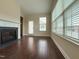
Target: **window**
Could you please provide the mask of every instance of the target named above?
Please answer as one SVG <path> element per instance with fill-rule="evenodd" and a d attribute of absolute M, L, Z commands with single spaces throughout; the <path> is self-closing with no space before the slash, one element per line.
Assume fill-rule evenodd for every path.
<path fill-rule="evenodd" d="M 65 26 L 66 24 L 65 29 L 65 35 L 71 37 L 75 39 L 73 40 L 79 39 L 79 1 L 76 1 L 70 8 L 66 10 L 64 14 L 65 18 Z"/>
<path fill-rule="evenodd" d="M 57 32 L 56 30 L 57 34 L 63 35 L 63 16 L 62 15 L 56 20 L 57 24 Z"/>
<path fill-rule="evenodd" d="M 79 0 L 74 1 L 72 4 L 63 11 L 63 13 L 60 14 L 57 18 L 54 18 L 54 20 L 52 21 L 52 24 L 53 25 L 52 28 L 54 29 L 52 31 L 58 35 L 60 35 L 61 37 L 67 38 L 69 41 L 72 41 L 76 43 L 79 43 Z M 64 7 L 64 6 L 63 6 Z M 55 13 L 55 12 L 54 12 Z M 53 16 L 54 17 L 54 16 Z M 69 38 L 69 39 L 68 38 Z"/>
<path fill-rule="evenodd" d="M 40 27 L 39 25 L 40 28 L 38 29 L 41 31 L 46 31 L 46 17 L 40 17 L 39 22 Z"/>
<path fill-rule="evenodd" d="M 63 35 L 63 16 L 59 16 L 61 17 L 57 17 L 59 18 L 54 21 L 53 22 L 53 32 L 55 32 L 57 34 Z"/>
<path fill-rule="evenodd" d="M 33 31 L 34 23 L 32 20 L 28 22 L 28 32 L 29 34 L 33 34 L 34 29 Z"/>
<path fill-rule="evenodd" d="M 69 8 L 64 12 L 64 16 L 65 26 L 65 35 L 67 36 L 71 36 L 71 26 L 72 28 L 71 24 L 72 26 L 71 14 L 71 8 Z"/>
<path fill-rule="evenodd" d="M 55 34 L 56 30 L 56 22 L 53 22 L 52 26 L 53 25 L 52 27 L 54 29 L 52 30 Z"/>

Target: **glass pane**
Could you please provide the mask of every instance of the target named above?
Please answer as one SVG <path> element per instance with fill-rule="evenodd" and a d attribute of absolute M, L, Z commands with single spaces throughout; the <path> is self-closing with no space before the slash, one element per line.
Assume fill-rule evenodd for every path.
<path fill-rule="evenodd" d="M 72 34 L 71 36 L 72 32 L 71 34 L 72 30 L 71 32 L 72 28 L 71 26 L 72 26 L 71 14 L 72 16 L 71 12 L 71 8 L 69 8 L 65 11 L 64 15 L 65 23 L 65 34 L 66 36 L 70 36 L 71 38 Z"/>
<path fill-rule="evenodd" d="M 63 0 L 64 4 L 63 2 L 64 6 L 64 10 L 71 4 L 76 0 Z"/>
<path fill-rule="evenodd" d="M 29 21 L 28 25 L 29 25 L 28 31 L 29 29 L 29 34 L 33 34 L 33 21 Z"/>
<path fill-rule="evenodd" d="M 46 17 L 40 17 L 40 24 L 46 24 Z"/>
<path fill-rule="evenodd" d="M 66 10 L 64 15 L 65 17 L 65 35 L 69 36 L 73 38 L 74 38 L 79 39 L 79 2 L 78 4 L 79 1 L 77 1 Z M 75 40 L 76 39 L 74 39 L 74 40 Z"/>
<path fill-rule="evenodd" d="M 46 25 L 40 25 L 40 31 L 46 31 Z"/>
<path fill-rule="evenodd" d="M 76 1 L 72 6 L 72 37 L 73 37 L 77 39 L 79 39 L 79 1 Z"/>
<path fill-rule="evenodd" d="M 53 27 L 53 32 L 56 32 L 56 21 L 55 23 L 54 21 L 53 25 L 52 29 Z"/>
<path fill-rule="evenodd" d="M 72 26 L 72 37 L 77 38 L 75 39 L 79 39 L 79 34 L 78 36 L 79 32 L 79 26 Z"/>
<path fill-rule="evenodd" d="M 46 31 L 46 17 L 40 17 L 39 21 L 40 27 L 40 31 Z"/>
<path fill-rule="evenodd" d="M 66 36 L 70 36 L 71 38 L 71 26 L 67 26 L 65 29 L 65 34 Z"/>
<path fill-rule="evenodd" d="M 57 24 L 57 33 L 61 35 L 63 34 L 63 16 L 61 16 L 56 20 Z"/>
<path fill-rule="evenodd" d="M 65 35 L 70 36 L 71 36 L 71 31 L 72 33 L 71 28 L 72 28 L 71 25 L 71 18 L 67 19 L 65 21 Z"/>

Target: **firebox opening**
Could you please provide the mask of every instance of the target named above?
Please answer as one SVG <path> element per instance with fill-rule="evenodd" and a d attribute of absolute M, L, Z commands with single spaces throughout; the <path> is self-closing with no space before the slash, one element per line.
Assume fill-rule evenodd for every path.
<path fill-rule="evenodd" d="M 16 40 L 17 40 L 18 34 L 18 28 L 14 27 L 0 27 L 0 44 L 4 44 L 11 41 Z"/>

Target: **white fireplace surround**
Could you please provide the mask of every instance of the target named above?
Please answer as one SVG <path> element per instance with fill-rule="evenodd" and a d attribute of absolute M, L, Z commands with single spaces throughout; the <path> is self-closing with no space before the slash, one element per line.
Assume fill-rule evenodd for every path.
<path fill-rule="evenodd" d="M 20 22 L 11 21 L 0 19 L 0 27 L 17 27 L 18 29 L 18 39 L 20 39 Z"/>

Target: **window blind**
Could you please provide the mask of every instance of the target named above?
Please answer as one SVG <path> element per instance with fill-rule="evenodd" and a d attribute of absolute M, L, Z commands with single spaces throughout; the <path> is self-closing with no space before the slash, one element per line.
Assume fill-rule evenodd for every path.
<path fill-rule="evenodd" d="M 72 22 L 72 37 L 79 39 L 79 0 L 77 1 L 73 4 L 71 8 L 72 10 L 71 9 L 72 13 L 72 18 L 71 16 Z"/>
<path fill-rule="evenodd" d="M 76 40 L 79 39 L 79 1 L 78 0 L 74 2 L 64 13 L 65 18 L 64 16 L 65 22 L 65 35 L 69 36 L 75 39 L 72 40 Z"/>
<path fill-rule="evenodd" d="M 53 20 L 53 25 L 52 29 L 53 27 L 53 32 L 57 34 L 58 35 L 62 36 L 66 38 L 71 41 L 73 41 L 77 43 L 79 43 L 79 0 L 75 0 L 66 10 L 64 10 L 63 14 L 60 15 L 60 16 Z M 70 39 L 68 39 L 68 38 L 69 38 Z"/>
<path fill-rule="evenodd" d="M 56 27 L 57 31 L 57 34 L 63 35 L 63 15 L 62 15 L 56 20 L 57 24 L 57 29 Z"/>

